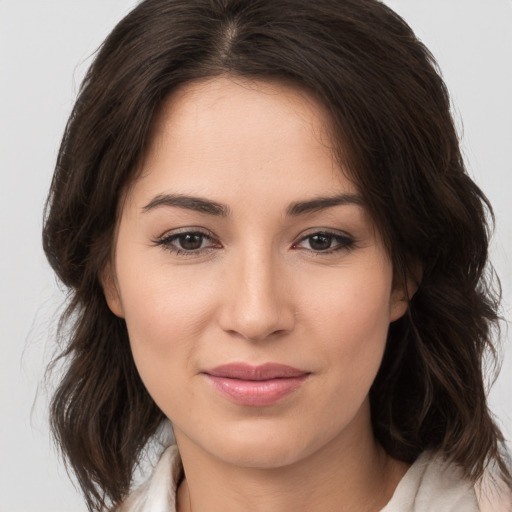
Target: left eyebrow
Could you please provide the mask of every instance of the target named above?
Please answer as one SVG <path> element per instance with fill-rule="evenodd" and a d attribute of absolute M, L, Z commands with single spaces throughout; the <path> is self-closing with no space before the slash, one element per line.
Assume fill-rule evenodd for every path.
<path fill-rule="evenodd" d="M 287 210 L 287 216 L 296 216 L 308 213 L 311 213 L 336 206 L 345 205 L 358 205 L 360 206 L 364 204 L 362 197 L 355 194 L 339 194 L 339 195 L 328 197 L 319 197 L 309 200 L 292 203 Z"/>

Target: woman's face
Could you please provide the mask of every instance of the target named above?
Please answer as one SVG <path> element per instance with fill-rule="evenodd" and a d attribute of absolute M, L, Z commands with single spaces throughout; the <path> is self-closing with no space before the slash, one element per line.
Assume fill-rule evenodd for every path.
<path fill-rule="evenodd" d="M 355 188 L 334 159 L 327 134 L 328 117 L 324 109 L 306 94 L 287 85 L 222 78 L 186 85 L 169 98 L 159 114 L 141 175 L 127 193 L 119 223 L 114 263 L 103 284 L 111 311 L 126 319 L 134 361 L 152 398 L 173 423 L 178 443 L 187 444 L 200 452 L 234 464 L 255 467 L 274 467 L 294 463 L 330 446 L 348 444 L 370 430 L 368 393 L 383 356 L 389 323 L 403 314 L 406 306 L 400 290 L 393 290 L 392 264 Z"/>

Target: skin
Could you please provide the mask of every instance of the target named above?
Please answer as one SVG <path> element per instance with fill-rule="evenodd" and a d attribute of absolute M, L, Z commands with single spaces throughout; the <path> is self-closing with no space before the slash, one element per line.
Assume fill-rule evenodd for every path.
<path fill-rule="evenodd" d="M 382 359 L 389 324 L 406 312 L 403 290 L 394 288 L 392 264 L 354 185 L 334 158 L 326 128 L 330 121 L 325 109 L 306 93 L 284 84 L 219 77 L 181 87 L 165 102 L 155 122 L 152 138 L 140 175 L 127 192 L 120 215 L 113 262 L 104 275 L 104 289 L 110 310 L 126 320 L 135 364 L 149 393 L 173 424 L 186 476 L 178 491 L 179 511 L 378 511 L 386 504 L 408 466 L 389 457 L 375 441 L 371 427 L 368 393 Z M 309 375 L 296 390 L 270 406 L 254 407 L 237 404 L 222 396 L 205 376 L 204 370 L 235 361 L 258 365 L 273 361 L 303 370 Z M 290 211 L 295 204 L 341 195 L 349 196 L 348 203 L 334 205 Z M 169 201 L 178 196 L 194 196 L 221 205 L 224 211 L 197 211 L 197 203 Z M 199 233 L 192 244 L 183 249 L 186 232 Z"/>

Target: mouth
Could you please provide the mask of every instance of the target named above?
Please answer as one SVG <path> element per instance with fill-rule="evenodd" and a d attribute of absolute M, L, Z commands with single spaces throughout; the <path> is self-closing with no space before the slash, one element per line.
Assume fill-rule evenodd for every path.
<path fill-rule="evenodd" d="M 225 398 L 239 405 L 258 407 L 268 406 L 276 403 L 299 388 L 309 376 L 310 372 L 277 363 L 269 363 L 259 366 L 253 366 L 243 363 L 231 363 L 233 364 L 222 365 L 202 372 L 218 393 Z"/>

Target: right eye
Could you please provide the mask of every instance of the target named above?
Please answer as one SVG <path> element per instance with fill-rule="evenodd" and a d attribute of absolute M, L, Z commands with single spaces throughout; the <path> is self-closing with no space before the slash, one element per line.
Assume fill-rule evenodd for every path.
<path fill-rule="evenodd" d="M 155 242 L 156 245 L 161 246 L 165 249 L 179 255 L 194 255 L 202 253 L 207 250 L 220 247 L 220 243 L 213 238 L 212 236 L 201 231 L 180 231 L 182 232 L 167 234 Z"/>

